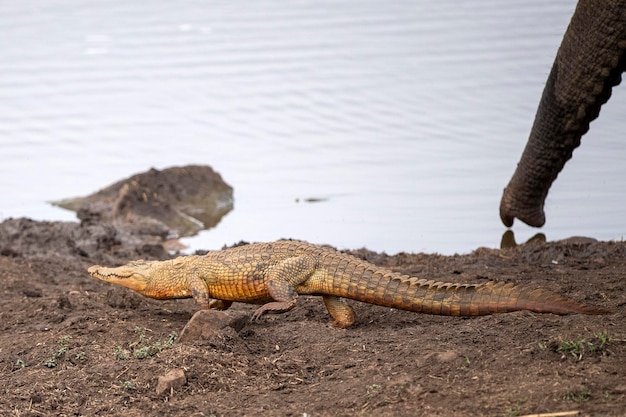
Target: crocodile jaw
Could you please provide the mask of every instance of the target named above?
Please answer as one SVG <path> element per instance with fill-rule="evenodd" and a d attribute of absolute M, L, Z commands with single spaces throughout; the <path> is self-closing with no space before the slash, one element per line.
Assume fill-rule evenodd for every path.
<path fill-rule="evenodd" d="M 150 281 L 149 274 L 149 263 L 141 262 L 135 262 L 127 265 L 114 268 L 104 267 L 99 265 L 95 265 L 88 268 L 88 273 L 93 277 L 100 280 L 122 286 L 133 290 L 139 293 L 143 294 Z"/>

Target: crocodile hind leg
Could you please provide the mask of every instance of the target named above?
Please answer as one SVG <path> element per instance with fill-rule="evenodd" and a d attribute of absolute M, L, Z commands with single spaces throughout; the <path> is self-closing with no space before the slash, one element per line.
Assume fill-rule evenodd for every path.
<path fill-rule="evenodd" d="M 324 295 L 323 300 L 328 312 L 334 320 L 332 323 L 338 327 L 343 328 L 347 328 L 354 324 L 356 317 L 352 308 L 348 305 L 344 299 L 336 296 Z"/>
<path fill-rule="evenodd" d="M 273 301 L 265 304 L 255 311 L 252 316 L 252 320 L 256 320 L 266 313 L 272 313 L 276 314 L 285 312 L 291 310 L 296 304 L 298 295 L 294 287 L 305 282 L 315 271 L 316 259 L 310 256 L 296 256 L 298 257 L 289 258 L 272 267 L 268 272 L 267 281 L 268 294 Z"/>
<path fill-rule="evenodd" d="M 211 299 L 209 303 L 209 308 L 212 309 L 223 311 L 228 309 L 233 303 L 234 302 L 229 300 Z"/>

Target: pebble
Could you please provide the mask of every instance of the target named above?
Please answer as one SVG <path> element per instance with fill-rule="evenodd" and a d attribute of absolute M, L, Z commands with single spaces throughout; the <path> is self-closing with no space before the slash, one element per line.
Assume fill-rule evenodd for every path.
<path fill-rule="evenodd" d="M 163 376 L 159 376 L 156 388 L 156 395 L 161 396 L 169 393 L 173 393 L 176 389 L 177 390 L 183 386 L 187 383 L 186 375 L 182 369 L 173 369 Z"/>

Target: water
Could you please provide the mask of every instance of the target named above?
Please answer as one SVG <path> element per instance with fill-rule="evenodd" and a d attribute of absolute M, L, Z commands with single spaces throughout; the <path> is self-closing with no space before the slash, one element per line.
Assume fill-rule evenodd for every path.
<path fill-rule="evenodd" d="M 216 228 L 184 241 L 193 248 L 215 249 L 240 240 L 262 241 L 291 237 L 348 248 L 366 247 L 380 251 L 466 253 L 479 246 L 497 247 L 504 230 L 498 216 L 499 199 L 525 144 L 547 74 L 576 1 L 513 0 L 506 3 L 486 0 L 422 2 L 332 1 L 203 2 L 27 0 L 0 4 L 0 150 L 0 218 L 27 216 L 35 219 L 72 220 L 75 214 L 50 206 L 47 201 L 88 194 L 122 178 L 148 169 L 198 163 L 212 165 L 235 190 L 235 208 Z M 545 233 L 550 240 L 576 235 L 620 240 L 626 233 L 624 176 L 626 89 L 619 87 L 549 194 Z M 538 230 L 515 224 L 518 241 L 528 239 Z M 308 197 L 325 200 L 314 203 L 301 202 Z"/>

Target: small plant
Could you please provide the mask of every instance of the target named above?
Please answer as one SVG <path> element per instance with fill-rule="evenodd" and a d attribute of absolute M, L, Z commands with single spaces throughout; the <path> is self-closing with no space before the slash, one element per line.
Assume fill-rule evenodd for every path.
<path fill-rule="evenodd" d="M 57 363 L 55 359 L 51 358 L 44 362 L 44 365 L 49 368 L 52 368 L 57 366 Z"/>
<path fill-rule="evenodd" d="M 124 382 L 122 387 L 126 390 L 135 390 L 136 388 L 135 384 L 132 381 L 128 381 L 128 380 Z"/>
<path fill-rule="evenodd" d="M 173 345 L 177 338 L 177 333 L 171 333 L 166 341 L 157 341 L 152 343 L 150 337 L 145 334 L 150 329 L 146 329 L 136 326 L 134 330 L 139 337 L 139 341 L 133 343 L 129 346 L 132 351 L 133 356 L 139 359 L 143 359 L 151 357 L 159 353 L 165 349 Z M 130 356 L 129 350 L 125 350 L 120 346 L 116 346 L 113 353 L 116 360 L 128 360 Z"/>
<path fill-rule="evenodd" d="M 463 364 L 459 366 L 461 367 L 459 369 L 465 372 L 469 372 L 470 370 L 470 366 L 472 361 L 470 357 L 466 355 L 464 356 L 463 357 Z M 460 377 L 460 375 L 455 375 L 455 379 L 456 378 Z"/>
<path fill-rule="evenodd" d="M 565 400 L 580 403 L 588 401 L 591 397 L 591 391 L 587 388 L 586 387 L 583 391 L 577 392 L 570 392 L 565 396 Z"/>
<path fill-rule="evenodd" d="M 155 355 L 159 353 L 165 349 L 173 345 L 177 337 L 177 333 L 171 333 L 166 341 L 163 342 L 157 341 L 154 343 L 145 345 L 134 349 L 133 354 L 136 358 L 142 359 L 150 357 Z M 142 340 L 140 335 L 140 344 L 148 343 L 150 340 L 149 338 L 145 338 L 145 336 Z"/>
<path fill-rule="evenodd" d="M 610 337 L 606 333 L 600 332 L 595 334 L 591 340 L 569 340 L 559 343 L 556 347 L 556 351 L 565 355 L 572 355 L 578 360 L 582 360 L 584 353 L 600 353 L 605 349 Z"/>
<path fill-rule="evenodd" d="M 115 359 L 118 360 L 128 360 L 129 356 L 127 352 L 119 345 L 114 348 L 113 354 Z"/>
<path fill-rule="evenodd" d="M 371 384 L 371 385 L 367 387 L 367 393 L 370 398 L 374 396 L 382 390 L 382 386 L 378 384 Z"/>
<path fill-rule="evenodd" d="M 584 350 L 583 345 L 580 341 L 574 341 L 570 340 L 568 341 L 564 341 L 558 345 L 556 351 L 560 353 L 572 355 L 581 361 Z"/>
<path fill-rule="evenodd" d="M 605 347 L 609 340 L 609 336 L 605 333 L 601 332 L 594 334 L 594 338 L 591 342 L 587 342 L 588 348 L 590 352 L 597 352 L 602 351 Z"/>
<path fill-rule="evenodd" d="M 16 361 L 15 366 L 17 368 L 24 369 L 26 365 L 25 364 L 24 360 L 23 360 L 20 358 L 19 357 Z"/>
<path fill-rule="evenodd" d="M 139 359 L 143 359 L 151 357 L 162 351 L 163 347 L 160 342 L 156 342 L 155 344 L 138 348 L 133 351 L 134 356 Z"/>
<path fill-rule="evenodd" d="M 146 331 L 148 331 L 148 329 L 144 328 L 139 327 L 141 326 L 135 326 L 134 330 L 136 334 L 138 334 L 141 343 L 142 342 L 146 339 Z"/>
<path fill-rule="evenodd" d="M 79 351 L 81 352 L 76 353 L 75 358 L 77 360 L 85 360 L 86 358 L 86 353 L 83 351 Z"/>
<path fill-rule="evenodd" d="M 521 414 L 522 406 L 523 402 L 524 404 L 524 400 L 518 399 L 515 404 L 515 405 L 510 408 L 506 411 L 506 415 L 509 417 L 516 417 L 520 415 Z"/>
<path fill-rule="evenodd" d="M 57 366 L 59 360 L 64 357 L 69 349 L 69 341 L 71 340 L 71 336 L 64 336 L 57 341 L 58 347 L 57 352 L 54 352 L 51 358 L 44 362 L 44 365 L 49 368 L 52 368 Z"/>

